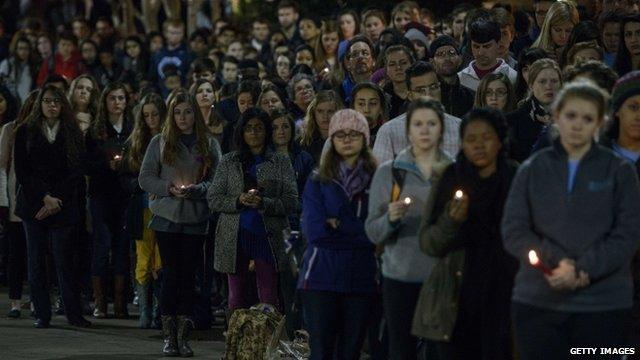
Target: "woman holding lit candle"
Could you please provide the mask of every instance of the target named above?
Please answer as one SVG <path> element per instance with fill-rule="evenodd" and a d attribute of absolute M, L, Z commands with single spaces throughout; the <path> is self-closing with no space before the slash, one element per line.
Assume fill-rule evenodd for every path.
<path fill-rule="evenodd" d="M 504 117 L 500 111 L 489 108 L 472 109 L 462 122 L 460 128 L 462 151 L 458 154 L 457 161 L 446 169 L 436 184 L 432 184 L 432 191 L 426 205 L 419 234 L 420 247 L 428 255 L 440 258 L 422 288 L 413 322 L 413 334 L 426 339 L 428 351 L 433 352 L 435 359 L 512 359 L 509 310 L 512 284 L 517 265 L 516 260 L 504 251 L 500 235 L 500 224 L 503 207 L 516 166 L 507 160 L 504 143 L 506 136 L 506 125 Z"/>
<path fill-rule="evenodd" d="M 310 359 L 339 359 L 358 359 L 371 314 L 373 301 L 378 285 L 375 278 L 376 264 L 373 245 L 365 232 L 364 224 L 368 213 L 369 186 L 377 165 L 368 145 L 370 136 L 368 123 L 365 117 L 354 109 L 344 109 L 332 115 L 328 129 L 329 148 L 322 158 L 319 168 L 308 180 L 303 197 L 302 230 L 308 244 L 298 282 L 303 304 L 305 322 L 310 335 Z"/>
<path fill-rule="evenodd" d="M 208 234 L 209 214 L 206 198 L 206 194 L 219 164 L 220 150 L 218 143 L 209 133 L 195 98 L 185 93 L 179 93 L 169 103 L 166 122 L 161 133 L 151 139 L 140 168 L 139 181 L 141 188 L 152 196 L 149 206 L 152 213 L 149 228 L 155 231 L 163 268 L 160 302 L 164 342 L 163 355 L 168 356 L 193 356 L 193 352 L 188 343 L 189 335 L 193 327 L 191 318 L 195 293 L 195 271 L 205 238 Z"/>
<path fill-rule="evenodd" d="M 411 146 L 400 152 L 394 160 L 385 163 L 380 166 L 373 177 L 370 193 L 377 195 L 370 198 L 368 215 L 365 225 L 366 231 L 373 244 L 385 246 L 382 256 L 382 291 L 385 316 L 389 332 L 389 353 L 391 359 L 416 359 L 417 338 L 411 336 L 411 324 L 422 281 L 428 277 L 435 262 L 433 258 L 420 252 L 417 236 L 424 207 L 432 184 L 451 162 L 438 148 L 444 132 L 444 110 L 441 104 L 435 101 L 420 98 L 410 104 L 407 113 L 406 133 Z"/>
<path fill-rule="evenodd" d="M 114 312 L 116 318 L 127 318 L 126 293 L 127 284 L 126 279 L 129 269 L 129 238 L 124 230 L 125 222 L 125 210 L 129 197 L 118 181 L 118 172 L 125 142 L 131 133 L 133 118 L 127 102 L 126 88 L 120 83 L 111 83 L 103 90 L 98 107 L 98 114 L 86 136 L 87 158 L 86 171 L 89 178 L 89 208 L 91 213 L 93 236 L 92 280 L 95 302 L 94 317 L 103 318 L 107 316 L 106 292 L 103 285 L 107 275 L 110 253 L 114 266 Z"/>
<path fill-rule="evenodd" d="M 250 260 L 254 260 L 259 301 L 279 307 L 278 288 L 278 272 L 283 271 L 288 264 L 284 249 L 283 230 L 290 228 L 286 216 L 298 210 L 298 196 L 294 174 L 289 157 L 272 149 L 272 131 L 269 115 L 259 108 L 250 107 L 242 115 L 236 127 L 234 135 L 236 150 L 225 155 L 222 160 L 207 196 L 211 210 L 220 214 L 216 230 L 214 266 L 217 271 L 228 275 L 229 291 L 229 312 L 252 305 L 245 302 L 247 292 L 249 264 Z"/>
<path fill-rule="evenodd" d="M 135 123 L 131 136 L 127 141 L 120 170 L 120 179 L 122 186 L 130 197 L 127 209 L 127 220 L 126 227 L 131 238 L 135 240 L 136 254 L 136 263 L 135 274 L 137 293 L 139 299 L 140 327 L 144 329 L 152 327 L 152 319 L 155 324 L 160 323 L 159 302 L 157 296 L 153 296 L 153 315 L 148 296 L 152 282 L 155 291 L 160 285 L 153 279 L 157 277 L 161 265 L 160 256 L 154 232 L 146 226 L 151 218 L 152 214 L 149 208 L 149 195 L 140 188 L 138 177 L 143 158 L 147 148 L 152 138 L 161 132 L 166 112 L 166 105 L 160 96 L 153 93 L 144 96 L 135 109 Z"/>
<path fill-rule="evenodd" d="M 505 248 L 522 262 L 515 281 L 512 311 L 516 337 L 516 346 L 521 360 L 566 358 L 570 348 L 584 346 L 617 348 L 628 346 L 633 291 L 630 263 L 640 238 L 640 187 L 635 169 L 628 161 L 594 142 L 594 137 L 603 123 L 607 104 L 607 97 L 601 89 L 589 83 L 570 83 L 560 92 L 553 105 L 553 118 L 560 134 L 552 147 L 542 150 L 522 166 L 514 180 L 505 208 L 502 231 Z M 529 253 L 534 250 L 540 262 L 551 270 L 550 276 L 530 264 Z M 637 84 L 630 85 L 630 91 L 637 91 Z"/>

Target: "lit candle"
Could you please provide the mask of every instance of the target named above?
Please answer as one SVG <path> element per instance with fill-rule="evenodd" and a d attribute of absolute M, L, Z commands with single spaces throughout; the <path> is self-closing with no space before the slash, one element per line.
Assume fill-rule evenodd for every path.
<path fill-rule="evenodd" d="M 122 156 L 117 154 L 116 154 L 113 159 L 117 161 L 117 160 L 121 160 Z"/>
<path fill-rule="evenodd" d="M 461 190 L 457 190 L 455 193 L 455 199 L 458 200 L 462 199 L 463 195 L 463 192 Z"/>
<path fill-rule="evenodd" d="M 248 192 L 249 195 L 257 195 L 258 191 L 257 189 L 250 189 Z"/>
<path fill-rule="evenodd" d="M 184 185 L 180 185 L 180 189 L 183 190 L 187 189 L 186 188 L 186 186 Z"/>
<path fill-rule="evenodd" d="M 410 197 L 406 197 L 404 200 L 404 204 L 406 205 L 410 205 L 412 200 L 411 199 Z"/>
<path fill-rule="evenodd" d="M 325 67 L 323 70 L 324 73 L 328 73 L 330 70 L 330 68 L 329 67 Z"/>
<path fill-rule="evenodd" d="M 528 254 L 530 264 L 534 267 L 535 267 L 542 271 L 544 274 L 549 275 L 551 274 L 551 270 L 540 261 L 537 254 L 534 250 L 530 250 Z"/>

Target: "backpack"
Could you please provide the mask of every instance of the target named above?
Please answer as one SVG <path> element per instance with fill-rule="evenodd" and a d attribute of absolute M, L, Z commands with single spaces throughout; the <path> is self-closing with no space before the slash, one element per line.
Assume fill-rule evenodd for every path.
<path fill-rule="evenodd" d="M 255 360 L 264 359 L 266 351 L 279 324 L 283 317 L 278 312 L 272 305 L 264 304 L 258 304 L 248 309 L 239 309 L 234 312 L 230 319 L 226 339 L 224 360 Z"/>

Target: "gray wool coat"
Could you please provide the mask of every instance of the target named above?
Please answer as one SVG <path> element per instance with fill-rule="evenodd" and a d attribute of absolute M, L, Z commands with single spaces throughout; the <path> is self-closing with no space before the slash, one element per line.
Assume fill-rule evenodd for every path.
<path fill-rule="evenodd" d="M 214 266 L 217 271 L 224 273 L 235 273 L 240 214 L 242 210 L 238 205 L 238 198 L 244 190 L 244 182 L 242 165 L 239 153 L 235 151 L 223 156 L 207 194 L 207 199 L 211 211 L 219 213 L 219 217 L 215 234 L 215 243 Z M 283 154 L 267 151 L 265 155 L 265 161 L 257 167 L 257 180 L 263 199 L 263 207 L 260 211 L 263 216 L 271 249 L 276 261 L 276 267 L 279 271 L 284 268 L 281 264 L 287 264 L 286 260 L 283 231 L 289 228 L 287 216 L 298 211 L 299 203 L 295 175 L 289 157 Z"/>

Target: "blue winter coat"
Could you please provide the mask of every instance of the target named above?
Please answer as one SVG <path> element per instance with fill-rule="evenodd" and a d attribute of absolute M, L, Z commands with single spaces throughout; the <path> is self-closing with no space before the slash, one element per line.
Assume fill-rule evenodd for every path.
<path fill-rule="evenodd" d="M 329 291 L 343 293 L 372 293 L 376 291 L 376 262 L 374 254 L 374 247 L 366 235 L 364 227 L 368 206 L 368 190 L 359 193 L 350 201 L 341 186 L 334 181 L 326 182 L 320 181 L 315 173 L 309 179 L 305 187 L 303 199 L 302 231 L 308 243 L 298 283 L 298 289 L 308 290 Z M 330 218 L 340 219 L 338 229 L 330 228 L 326 222 Z"/>

